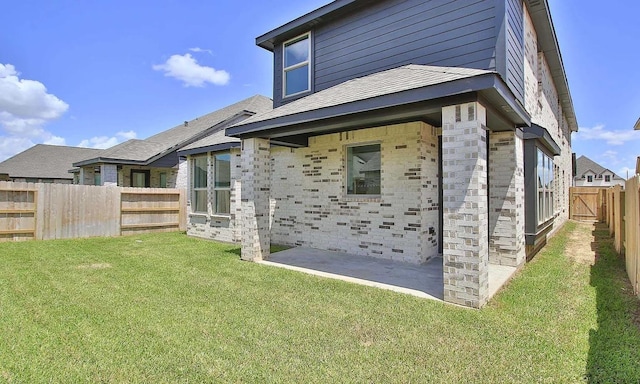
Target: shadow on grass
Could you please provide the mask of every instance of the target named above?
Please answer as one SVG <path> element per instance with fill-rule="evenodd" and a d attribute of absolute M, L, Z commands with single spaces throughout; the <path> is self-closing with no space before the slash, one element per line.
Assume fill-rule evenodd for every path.
<path fill-rule="evenodd" d="M 624 260 L 616 253 L 606 225 L 598 223 L 593 233 L 594 239 L 592 247 L 596 254 L 596 263 L 591 267 L 590 282 L 596 290 L 597 320 L 597 329 L 590 331 L 589 341 L 590 346 L 586 370 L 586 378 L 589 383 L 640 383 L 640 328 L 638 318 L 640 311 L 640 301 L 634 295 L 626 273 Z"/>
<path fill-rule="evenodd" d="M 275 244 L 270 245 L 270 253 L 274 253 L 279 252 L 283 250 L 289 249 L 292 247 L 288 246 Z M 234 248 L 225 252 L 235 255 L 239 257 L 241 256 L 241 247 L 237 247 L 239 248 Z"/>

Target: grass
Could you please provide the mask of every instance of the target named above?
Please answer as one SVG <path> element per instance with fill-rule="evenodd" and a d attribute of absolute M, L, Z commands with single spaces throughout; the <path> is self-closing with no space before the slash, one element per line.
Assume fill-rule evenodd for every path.
<path fill-rule="evenodd" d="M 596 266 L 575 263 L 563 256 L 568 231 L 579 230 L 572 222 L 490 304 L 479 312 L 386 291 L 240 261 L 237 247 L 187 237 L 180 233 L 117 238 L 19 243 L 0 243 L 0 382 L 30 383 L 53 382 L 305 382 L 433 382 L 437 383 L 632 382 L 640 377 L 640 332 L 633 321 L 639 301 L 629 294 L 622 263 L 605 243 Z"/>

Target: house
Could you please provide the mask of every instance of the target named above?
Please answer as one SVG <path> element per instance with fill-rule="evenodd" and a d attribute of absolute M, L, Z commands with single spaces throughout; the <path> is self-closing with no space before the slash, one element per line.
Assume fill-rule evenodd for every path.
<path fill-rule="evenodd" d="M 571 133 L 579 130 L 547 0 L 480 0 L 473 3 L 449 0 L 337 0 L 258 37 L 256 45 L 273 53 L 273 110 L 255 115 L 226 129 L 226 136 L 238 139 L 228 152 L 225 139 L 219 136 L 201 155 L 189 154 L 190 234 L 240 242 L 243 260 L 256 261 L 268 259 L 271 242 L 422 264 L 442 254 L 444 301 L 479 308 L 489 299 L 488 264 L 521 267 L 568 218 L 569 194 L 572 177 Z"/>
<path fill-rule="evenodd" d="M 574 178 L 574 186 L 579 187 L 609 187 L 617 185 L 620 185 L 624 186 L 626 180 L 617 175 L 612 171 L 603 167 L 585 156 L 580 156 L 576 161 L 576 175 Z"/>
<path fill-rule="evenodd" d="M 72 167 L 72 163 L 93 155 L 101 151 L 95 149 L 74 147 L 38 144 L 0 163 L 0 174 L 5 174 L 5 177 L 0 176 L 0 180 L 25 182 L 58 183 L 70 184 L 74 183 L 74 177 L 69 171 Z"/>
<path fill-rule="evenodd" d="M 224 129 L 253 115 L 272 108 L 272 100 L 261 95 L 257 95 L 184 123 L 143 140 L 133 139 L 85 157 L 81 160 L 73 163 L 81 184 L 90 185 L 114 185 L 126 187 L 181 188 L 186 188 L 186 168 L 179 169 L 181 162 L 177 154 L 178 150 L 211 134 Z"/>

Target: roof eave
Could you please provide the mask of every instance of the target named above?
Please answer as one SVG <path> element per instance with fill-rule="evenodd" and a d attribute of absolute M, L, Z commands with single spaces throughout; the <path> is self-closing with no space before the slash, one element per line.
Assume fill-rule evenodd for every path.
<path fill-rule="evenodd" d="M 347 6 L 357 2 L 359 0 L 336 0 L 311 12 L 283 25 L 264 34 L 256 38 L 256 45 L 261 47 L 270 51 L 274 50 L 275 44 L 279 37 L 283 35 L 293 35 L 311 29 L 311 27 L 317 24 L 322 18 Z"/>
<path fill-rule="evenodd" d="M 267 120 L 234 126 L 226 129 L 225 133 L 227 136 L 240 138 L 244 137 L 259 136 L 261 132 L 277 129 L 281 130 L 290 127 L 294 129 L 298 126 L 314 122 L 387 109 L 418 103 L 443 99 L 481 92 L 494 98 L 505 101 L 505 105 L 500 106 L 500 113 L 508 115 L 508 119 L 513 122 L 513 127 L 520 126 L 527 126 L 531 124 L 530 116 L 515 98 L 499 75 L 495 73 L 486 73 L 480 75 L 422 87 L 376 97 L 303 112 Z"/>
<path fill-rule="evenodd" d="M 537 33 L 538 37 L 539 46 L 547 59 L 552 75 L 563 109 L 564 114 L 568 122 L 571 131 L 578 132 L 578 124 L 565 70 L 554 26 L 552 20 L 547 0 L 527 0 L 526 3 Z"/>

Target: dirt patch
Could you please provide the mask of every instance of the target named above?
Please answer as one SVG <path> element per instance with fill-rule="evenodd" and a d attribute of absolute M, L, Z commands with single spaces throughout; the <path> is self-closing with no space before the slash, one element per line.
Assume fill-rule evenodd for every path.
<path fill-rule="evenodd" d="M 576 229 L 569 234 L 567 247 L 565 253 L 569 258 L 577 262 L 591 265 L 595 264 L 597 256 L 596 250 L 598 249 L 597 241 L 594 237 L 596 222 L 575 222 L 577 225 Z"/>
<path fill-rule="evenodd" d="M 95 263 L 91 264 L 86 264 L 77 266 L 78 269 L 107 269 L 112 267 L 112 265 L 108 263 Z"/>

